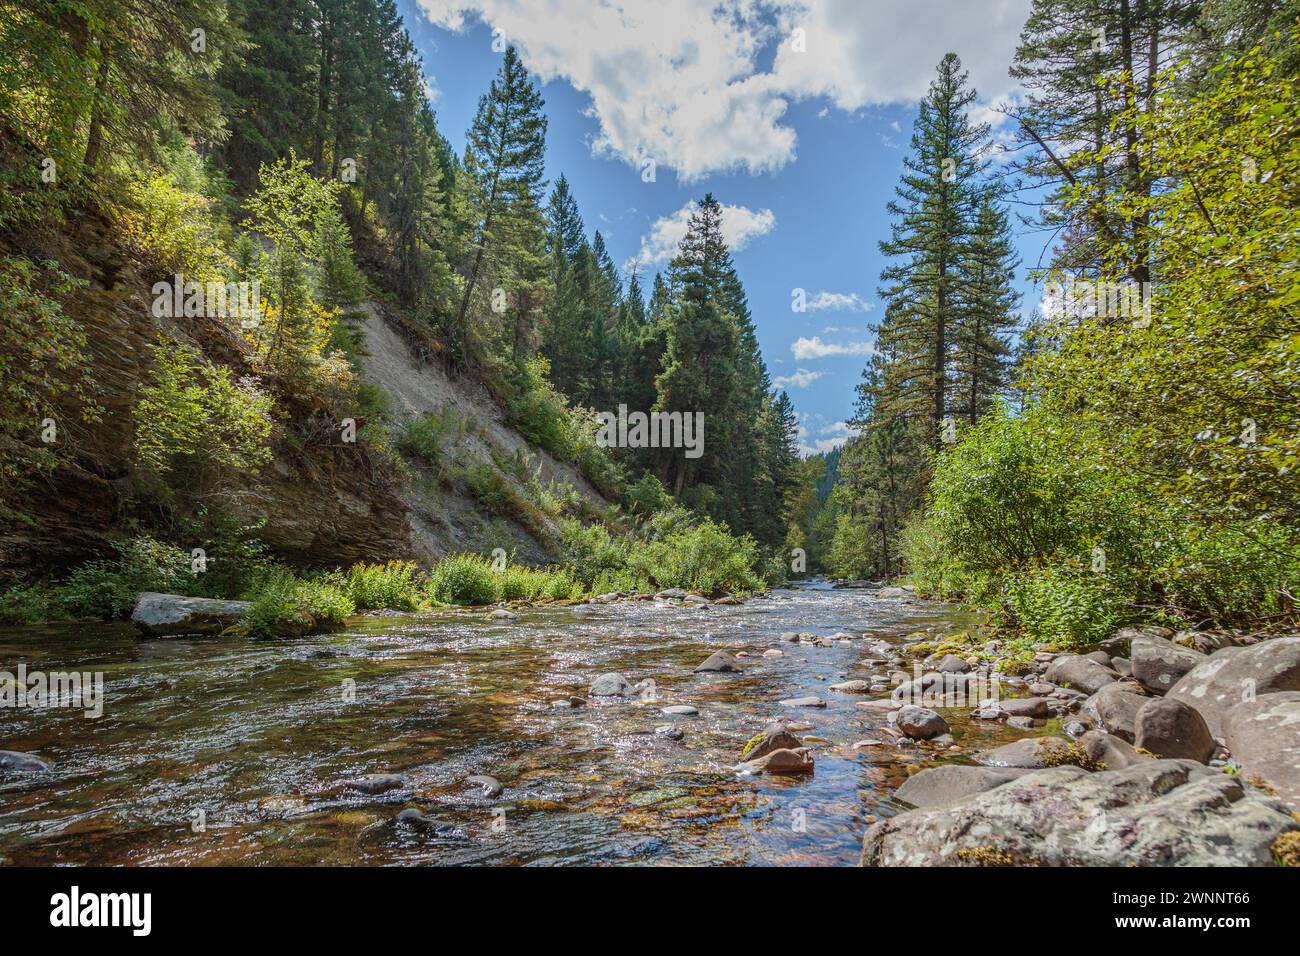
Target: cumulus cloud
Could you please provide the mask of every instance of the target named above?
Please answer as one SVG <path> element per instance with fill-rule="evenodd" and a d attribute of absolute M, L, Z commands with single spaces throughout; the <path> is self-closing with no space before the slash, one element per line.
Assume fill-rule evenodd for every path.
<path fill-rule="evenodd" d="M 518 48 L 527 66 L 545 81 L 561 78 L 590 97 L 589 113 L 600 124 L 592 149 L 639 167 L 647 158 L 675 170 L 686 182 L 722 171 L 772 172 L 796 158 L 796 134 L 783 120 L 791 100 L 821 97 L 847 112 L 871 105 L 912 102 L 924 95 L 939 59 L 950 50 L 958 51 L 984 101 L 992 101 L 1013 89 L 1006 71 L 1031 0 L 787 0 L 623 0 L 602 4 L 587 0 L 417 0 L 431 23 L 460 31 L 477 19 L 490 25 Z M 794 30 L 803 30 L 805 52 L 796 50 Z M 759 70 L 759 61 L 773 57 L 770 70 Z"/>
<path fill-rule="evenodd" d="M 787 376 L 780 376 L 773 378 L 772 383 L 776 388 L 806 388 L 813 382 L 825 376 L 825 372 L 797 368 L 795 372 Z"/>
<path fill-rule="evenodd" d="M 805 307 L 806 311 L 816 312 L 821 311 L 848 311 L 863 312 L 868 311 L 872 308 L 872 304 L 862 299 L 856 292 L 846 293 L 836 293 L 825 291 L 820 291 L 806 301 Z"/>
<path fill-rule="evenodd" d="M 868 356 L 874 352 L 871 342 L 832 343 L 823 341 L 818 335 L 810 338 L 800 336 L 791 346 L 791 352 L 797 360 L 820 358 L 829 356 L 852 355 Z"/>
<path fill-rule="evenodd" d="M 642 238 L 640 251 L 626 263 L 627 270 L 665 264 L 675 255 L 682 240 L 686 235 L 690 219 L 698 205 L 692 200 L 670 215 L 659 218 L 652 224 L 648 235 Z M 721 225 L 723 238 L 732 252 L 740 251 L 753 239 L 769 232 L 775 227 L 775 216 L 769 208 L 755 211 L 743 206 L 721 204 Z"/>

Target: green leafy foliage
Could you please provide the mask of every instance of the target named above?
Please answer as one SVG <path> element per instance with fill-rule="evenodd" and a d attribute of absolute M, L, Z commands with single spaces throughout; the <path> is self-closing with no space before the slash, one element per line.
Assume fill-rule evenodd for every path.
<path fill-rule="evenodd" d="M 356 607 L 344 589 L 334 585 L 323 579 L 303 579 L 281 569 L 269 575 L 260 585 L 252 600 L 251 606 L 241 621 L 241 626 L 250 637 L 261 638 L 298 636 L 338 626 L 356 611 Z"/>

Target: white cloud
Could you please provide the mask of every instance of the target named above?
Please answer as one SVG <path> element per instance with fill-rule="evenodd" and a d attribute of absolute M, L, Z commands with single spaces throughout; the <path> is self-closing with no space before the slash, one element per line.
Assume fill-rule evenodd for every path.
<path fill-rule="evenodd" d="M 940 57 L 951 49 L 959 53 L 984 101 L 994 101 L 1014 88 L 1006 72 L 1031 0 L 646 0 L 594 3 L 589 0 L 417 0 L 429 21 L 452 30 L 463 30 L 474 18 L 486 22 L 517 46 L 526 65 L 546 82 L 560 77 L 590 97 L 589 112 L 600 125 L 592 149 L 638 166 L 645 158 L 675 170 L 686 182 L 721 171 L 772 172 L 795 159 L 796 134 L 783 120 L 791 100 L 822 97 L 847 112 L 870 105 L 913 102 L 924 95 Z M 806 31 L 806 52 L 796 52 L 788 38 L 796 27 Z M 770 72 L 757 67 L 776 46 Z"/>
<path fill-rule="evenodd" d="M 863 312 L 868 311 L 872 308 L 872 304 L 860 298 L 856 292 L 846 293 L 836 293 L 825 291 L 820 291 L 806 301 L 805 307 L 807 311 L 858 311 Z"/>
<path fill-rule="evenodd" d="M 772 379 L 772 384 L 778 388 L 806 388 L 813 382 L 825 376 L 825 372 L 797 368 L 795 372 L 787 376 L 779 376 Z"/>
<path fill-rule="evenodd" d="M 831 343 L 823 341 L 818 335 L 811 338 L 799 337 L 791 346 L 791 352 L 797 360 L 810 359 L 842 355 L 856 355 L 867 356 L 873 353 L 872 343 L 865 342 Z"/>
<path fill-rule="evenodd" d="M 820 434 L 847 435 L 851 431 L 850 427 L 846 421 L 837 421 L 827 426 L 821 430 Z"/>
<path fill-rule="evenodd" d="M 627 268 L 661 265 L 672 259 L 686 234 L 691 216 L 697 208 L 697 202 L 691 201 L 672 214 L 658 219 L 651 225 L 649 234 L 642 238 L 640 251 L 625 264 Z M 742 206 L 721 204 L 721 225 L 723 238 L 732 252 L 740 251 L 753 239 L 769 232 L 775 227 L 775 214 L 769 209 L 754 211 Z"/>

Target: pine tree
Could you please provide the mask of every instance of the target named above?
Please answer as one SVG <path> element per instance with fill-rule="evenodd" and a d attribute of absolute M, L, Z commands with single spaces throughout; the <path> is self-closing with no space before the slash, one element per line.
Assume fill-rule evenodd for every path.
<path fill-rule="evenodd" d="M 977 154 L 987 140 L 988 126 L 971 123 L 966 111 L 975 98 L 955 53 L 944 56 L 926 97 L 921 101 L 896 200 L 890 202 L 891 238 L 880 243 L 882 253 L 895 260 L 882 271 L 879 294 L 886 302 L 885 317 L 877 329 L 877 348 L 896 357 L 879 386 L 879 408 L 886 418 L 926 419 L 934 443 L 940 440 L 941 422 L 949 412 L 949 384 L 954 332 L 961 309 L 960 261 L 968 242 L 981 191 L 978 178 L 983 166 Z"/>
<path fill-rule="evenodd" d="M 986 411 L 1007 384 L 1007 370 L 1011 353 L 1009 339 L 1016 323 L 1015 311 L 1020 297 L 1012 285 L 1018 260 L 1012 248 L 1010 230 L 1006 215 L 990 194 L 980 200 L 973 231 L 958 264 L 961 287 L 960 306 L 953 336 L 953 411 L 972 424 Z"/>
<path fill-rule="evenodd" d="M 456 328 L 466 330 L 470 307 L 489 255 L 498 256 L 513 231 L 517 236 L 520 230 L 508 220 L 512 213 L 540 214 L 537 201 L 544 184 L 544 143 L 547 123 L 540 94 L 528 76 L 513 46 L 506 49 L 501 70 L 480 102 L 469 132 L 464 166 L 469 185 L 468 197 L 475 227 L 462 297 L 457 313 Z"/>

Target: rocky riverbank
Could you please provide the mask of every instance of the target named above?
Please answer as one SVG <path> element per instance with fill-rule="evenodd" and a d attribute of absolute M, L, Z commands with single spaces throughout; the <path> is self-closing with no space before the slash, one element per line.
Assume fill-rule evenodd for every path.
<path fill-rule="evenodd" d="M 139 643 L 134 627 L 5 638 L 5 659 L 106 669 L 106 709 L 116 736 L 70 712 L 0 711 L 0 782 L 9 804 L 0 814 L 0 854 L 15 862 L 442 862 L 864 863 L 874 865 L 1262 865 L 1293 860 L 1300 831 L 1292 776 L 1298 638 L 1124 632 L 1081 655 L 1040 648 L 1021 675 L 1000 674 L 1019 660 L 1012 646 L 971 636 L 979 621 L 899 590 L 811 588 L 720 601 L 669 590 L 632 599 L 615 593 L 554 605 L 469 608 L 351 618 L 339 632 L 265 642 L 228 638 Z M 196 805 L 221 810 L 229 843 L 190 832 L 185 822 Z M 197 623 L 226 631 L 228 607 Z M 158 625 L 171 628 L 174 614 L 158 607 Z M 506 818 L 510 840 L 493 835 Z M 1229 699 L 1253 686 L 1254 700 Z"/>

